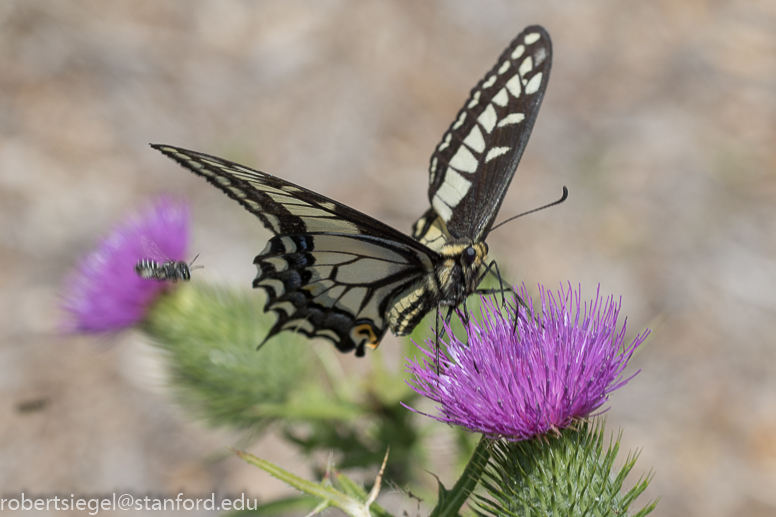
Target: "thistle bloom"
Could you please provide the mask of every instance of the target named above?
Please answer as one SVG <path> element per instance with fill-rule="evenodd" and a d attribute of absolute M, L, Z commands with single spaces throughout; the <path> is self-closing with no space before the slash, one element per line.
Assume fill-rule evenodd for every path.
<path fill-rule="evenodd" d="M 465 326 L 468 337 L 467 344 L 448 333 L 447 356 L 442 353 L 437 366 L 435 340 L 427 340 L 423 360 L 408 361 L 407 370 L 415 376 L 410 386 L 420 394 L 436 402 L 441 415 L 433 418 L 494 437 L 498 436 L 513 440 L 522 440 L 568 427 L 574 419 L 587 417 L 607 401 L 610 393 L 629 381 L 619 378 L 634 351 L 647 337 L 649 330 L 637 335 L 628 347 L 624 349 L 625 323 L 617 331 L 617 322 L 620 306 L 612 297 L 603 300 L 597 292 L 593 301 L 582 303 L 580 290 L 573 290 L 570 284 L 553 293 L 540 286 L 541 311 L 537 313 L 525 287 L 519 288 L 518 295 L 529 304 L 530 311 L 520 309 L 516 323 L 513 317 L 505 317 L 491 300 L 483 299 L 485 308 L 482 323 L 471 318 Z"/>
<path fill-rule="evenodd" d="M 187 253 L 189 226 L 189 215 L 188 206 L 167 196 L 162 196 L 142 210 L 129 216 L 115 226 L 112 230 L 99 244 L 96 250 L 84 257 L 77 269 L 66 281 L 62 305 L 68 316 L 64 330 L 71 332 L 100 332 L 117 330 L 134 325 L 143 319 L 149 306 L 159 294 L 169 288 L 168 283 L 141 279 L 134 269 L 139 260 L 146 258 L 162 262 L 169 260 L 184 260 Z"/>

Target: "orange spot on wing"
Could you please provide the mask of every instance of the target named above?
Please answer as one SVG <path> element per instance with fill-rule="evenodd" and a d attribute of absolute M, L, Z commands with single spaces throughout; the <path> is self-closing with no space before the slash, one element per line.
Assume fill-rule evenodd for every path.
<path fill-rule="evenodd" d="M 379 346 L 380 342 L 375 333 L 373 326 L 369 323 L 363 323 L 358 325 L 353 328 L 352 333 L 357 336 L 364 338 L 366 338 L 366 345 L 372 349 L 375 349 Z"/>

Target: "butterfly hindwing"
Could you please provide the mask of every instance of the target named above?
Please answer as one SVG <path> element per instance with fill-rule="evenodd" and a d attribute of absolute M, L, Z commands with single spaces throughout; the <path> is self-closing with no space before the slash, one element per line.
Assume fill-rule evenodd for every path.
<path fill-rule="evenodd" d="M 429 197 L 434 213 L 440 218 L 453 238 L 467 238 L 477 242 L 484 240 L 496 216 L 531 133 L 548 82 L 552 56 L 551 41 L 546 31 L 540 26 L 530 26 L 521 32 L 503 52 L 496 64 L 472 90 L 468 99 L 431 157 Z M 417 223 L 412 236 L 424 241 L 424 234 L 417 233 L 425 225 Z M 424 218 L 433 220 L 433 214 L 427 213 Z"/>
<path fill-rule="evenodd" d="M 377 346 L 389 325 L 389 317 L 395 299 L 410 289 L 435 266 L 436 254 L 411 238 L 364 214 L 316 193 L 278 178 L 223 159 L 175 147 L 154 145 L 159 150 L 193 172 L 204 177 L 255 215 L 275 234 L 254 261 L 259 271 L 252 285 L 267 292 L 266 310 L 271 310 L 279 316 L 267 338 L 285 330 L 297 331 L 311 337 L 316 336 L 329 339 L 342 351 L 356 350 L 357 355 L 363 355 L 364 345 Z"/>
<path fill-rule="evenodd" d="M 284 330 L 296 330 L 308 336 L 328 337 L 342 352 L 356 349 L 358 355 L 363 354 L 363 345 L 377 346 L 389 325 L 388 315 L 396 296 L 416 283 L 425 271 L 413 264 L 412 252 L 394 242 L 363 235 L 335 234 L 278 235 L 270 239 L 265 250 L 254 260 L 260 272 L 252 285 L 265 289 L 269 293 L 265 310 L 272 310 L 278 314 L 278 319 L 269 336 Z"/>

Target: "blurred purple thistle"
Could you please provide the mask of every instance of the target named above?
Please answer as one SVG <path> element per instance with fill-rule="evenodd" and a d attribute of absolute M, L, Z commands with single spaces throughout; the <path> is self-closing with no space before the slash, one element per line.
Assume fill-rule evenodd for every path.
<path fill-rule="evenodd" d="M 187 253 L 189 233 L 189 209 L 185 202 L 175 200 L 168 196 L 161 196 L 142 210 L 127 217 L 115 226 L 107 236 L 101 240 L 96 250 L 86 256 L 65 283 L 62 305 L 68 316 L 63 329 L 69 332 L 94 332 L 113 331 L 134 325 L 144 318 L 148 308 L 158 295 L 169 288 L 170 284 L 141 279 L 134 269 L 139 259 L 148 258 L 148 242 L 152 243 L 171 260 L 183 260 Z"/>
<path fill-rule="evenodd" d="M 626 324 L 618 331 L 617 323 L 621 302 L 615 303 L 613 296 L 603 300 L 598 293 L 591 302 L 581 303 L 581 288 L 575 291 L 569 283 L 567 289 L 562 286 L 556 294 L 540 286 L 541 312 L 537 315 L 525 286 L 519 288 L 518 295 L 529 304 L 530 312 L 521 307 L 517 318 L 504 316 L 492 300 L 484 298 L 483 322 L 478 322 L 471 317 L 465 326 L 469 343 L 461 342 L 446 329 L 449 339 L 446 356 L 442 352 L 437 368 L 435 339 L 429 340 L 420 348 L 424 355 L 423 360 L 408 360 L 407 370 L 415 376 L 410 385 L 416 392 L 436 402 L 441 415 L 433 418 L 494 437 L 521 440 L 568 427 L 574 419 L 587 417 L 608 400 L 608 395 L 628 382 L 633 376 L 623 380 L 620 376 L 634 351 L 647 337 L 649 329 L 635 337 L 627 348 L 623 348 Z"/>

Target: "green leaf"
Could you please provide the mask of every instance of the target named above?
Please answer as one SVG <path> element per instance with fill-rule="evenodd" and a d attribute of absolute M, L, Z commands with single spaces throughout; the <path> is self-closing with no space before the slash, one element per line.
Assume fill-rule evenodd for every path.
<path fill-rule="evenodd" d="M 365 490 L 365 489 L 344 474 L 337 472 L 334 475 L 334 480 L 337 486 L 347 495 L 361 501 L 366 501 L 369 495 Z M 375 503 L 372 503 L 369 508 L 370 512 L 373 516 L 384 517 L 390 517 L 390 514 L 380 506 Z"/>
<path fill-rule="evenodd" d="M 340 491 L 328 484 L 308 481 L 293 474 L 272 463 L 247 453 L 239 451 L 233 451 L 243 460 L 264 470 L 274 477 L 305 493 L 316 497 L 328 506 L 336 506 L 346 513 L 354 517 L 371 517 L 370 506 L 364 501 Z"/>

